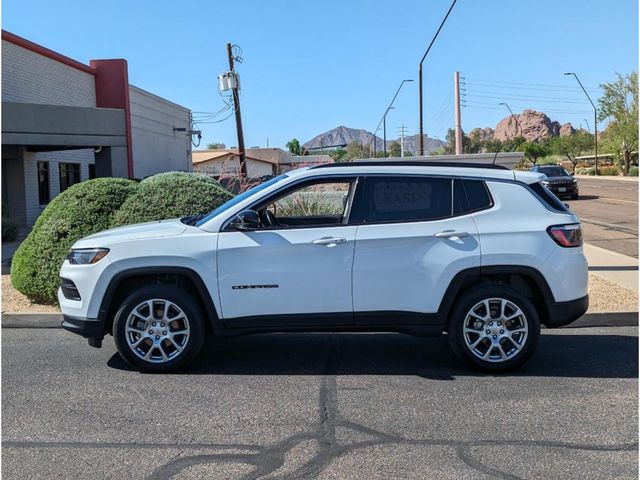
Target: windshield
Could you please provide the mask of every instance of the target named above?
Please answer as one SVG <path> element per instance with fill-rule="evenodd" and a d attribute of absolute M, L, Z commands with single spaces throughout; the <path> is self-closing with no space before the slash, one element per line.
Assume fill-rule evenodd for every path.
<path fill-rule="evenodd" d="M 199 227 L 210 220 L 214 217 L 222 213 L 241 202 L 252 195 L 286 178 L 286 175 L 283 174 L 251 188 L 239 194 L 233 198 L 207 214 L 197 221 L 195 226 Z"/>
<path fill-rule="evenodd" d="M 548 167 L 540 167 L 539 171 L 550 177 L 570 176 L 568 172 L 563 168 L 558 166 L 552 166 Z"/>

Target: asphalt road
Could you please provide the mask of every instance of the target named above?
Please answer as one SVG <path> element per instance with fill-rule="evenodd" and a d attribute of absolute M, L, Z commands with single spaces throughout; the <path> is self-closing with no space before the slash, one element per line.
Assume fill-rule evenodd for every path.
<path fill-rule="evenodd" d="M 638 477 L 638 327 L 611 327 L 545 330 L 537 354 L 522 370 L 507 376 L 485 376 L 468 371 L 451 355 L 445 338 L 424 339 L 392 334 L 355 334 L 259 335 L 207 342 L 207 350 L 186 373 L 166 375 L 141 374 L 125 368 L 109 339 L 101 350 L 89 348 L 81 338 L 57 329 L 2 329 L 2 388 L 3 478 L 211 478 L 321 478 L 325 479 L 376 478 L 474 479 L 479 478 L 630 478 Z"/>
<path fill-rule="evenodd" d="M 592 179 L 579 177 L 580 199 L 573 201 L 563 199 L 580 218 L 583 224 L 583 234 L 586 242 L 633 257 L 638 257 L 638 182 L 602 179 Z"/>

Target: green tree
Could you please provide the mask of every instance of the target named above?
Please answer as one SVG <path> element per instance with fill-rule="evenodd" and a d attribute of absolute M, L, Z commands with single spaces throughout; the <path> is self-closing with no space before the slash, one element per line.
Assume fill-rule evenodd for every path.
<path fill-rule="evenodd" d="M 604 92 L 602 97 L 598 100 L 599 106 L 598 121 L 611 120 L 603 135 L 602 146 L 615 154 L 619 162 L 623 165 L 625 174 L 628 175 L 631 164 L 631 156 L 633 152 L 638 150 L 638 75 L 635 71 L 626 75 L 617 75 L 617 79 L 613 82 L 602 84 L 600 86 Z"/>
<path fill-rule="evenodd" d="M 388 148 L 388 156 L 393 157 L 400 157 L 401 155 L 401 148 L 400 144 L 396 141 L 393 141 L 389 143 Z"/>
<path fill-rule="evenodd" d="M 211 150 L 218 149 L 225 149 L 226 147 L 227 146 L 223 143 L 218 142 L 214 142 L 212 143 L 208 143 L 207 148 L 207 149 Z"/>
<path fill-rule="evenodd" d="M 593 148 L 593 135 L 583 131 L 577 131 L 573 134 L 556 138 L 556 140 L 550 144 L 556 148 L 556 153 L 563 155 L 572 163 L 572 170 L 575 174 L 575 170 L 577 162 L 577 157 L 584 152 L 589 151 Z"/>
<path fill-rule="evenodd" d="M 484 148 L 485 152 L 491 153 L 495 153 L 503 151 L 502 150 L 502 143 L 500 140 L 494 139 L 493 140 L 489 140 L 484 142 Z"/>
<path fill-rule="evenodd" d="M 520 150 L 524 152 L 526 158 L 534 165 L 536 164 L 538 159 L 545 156 L 549 153 L 547 149 L 543 144 L 534 142 L 527 142 L 519 146 Z"/>
<path fill-rule="evenodd" d="M 286 147 L 292 155 L 302 155 L 303 153 L 303 149 L 301 146 L 299 141 L 295 138 L 294 138 L 287 142 Z"/>

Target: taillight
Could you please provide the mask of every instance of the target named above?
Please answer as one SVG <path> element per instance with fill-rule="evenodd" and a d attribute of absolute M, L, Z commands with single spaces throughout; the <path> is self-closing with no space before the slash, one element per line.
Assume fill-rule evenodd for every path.
<path fill-rule="evenodd" d="M 549 227 L 547 231 L 557 244 L 563 247 L 577 247 L 582 245 L 582 233 L 580 224 L 569 224 L 565 225 L 558 225 Z"/>

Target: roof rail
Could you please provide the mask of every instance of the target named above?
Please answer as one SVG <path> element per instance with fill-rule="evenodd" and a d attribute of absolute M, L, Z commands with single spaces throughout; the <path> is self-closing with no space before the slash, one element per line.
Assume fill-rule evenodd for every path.
<path fill-rule="evenodd" d="M 317 169 L 339 167 L 362 166 L 416 166 L 449 167 L 472 168 L 497 169 L 500 170 L 510 170 L 508 167 L 501 165 L 489 163 L 479 163 L 452 161 L 451 162 L 437 161 L 358 161 L 356 160 L 352 162 L 345 162 L 325 164 L 310 167 L 310 169 Z"/>

